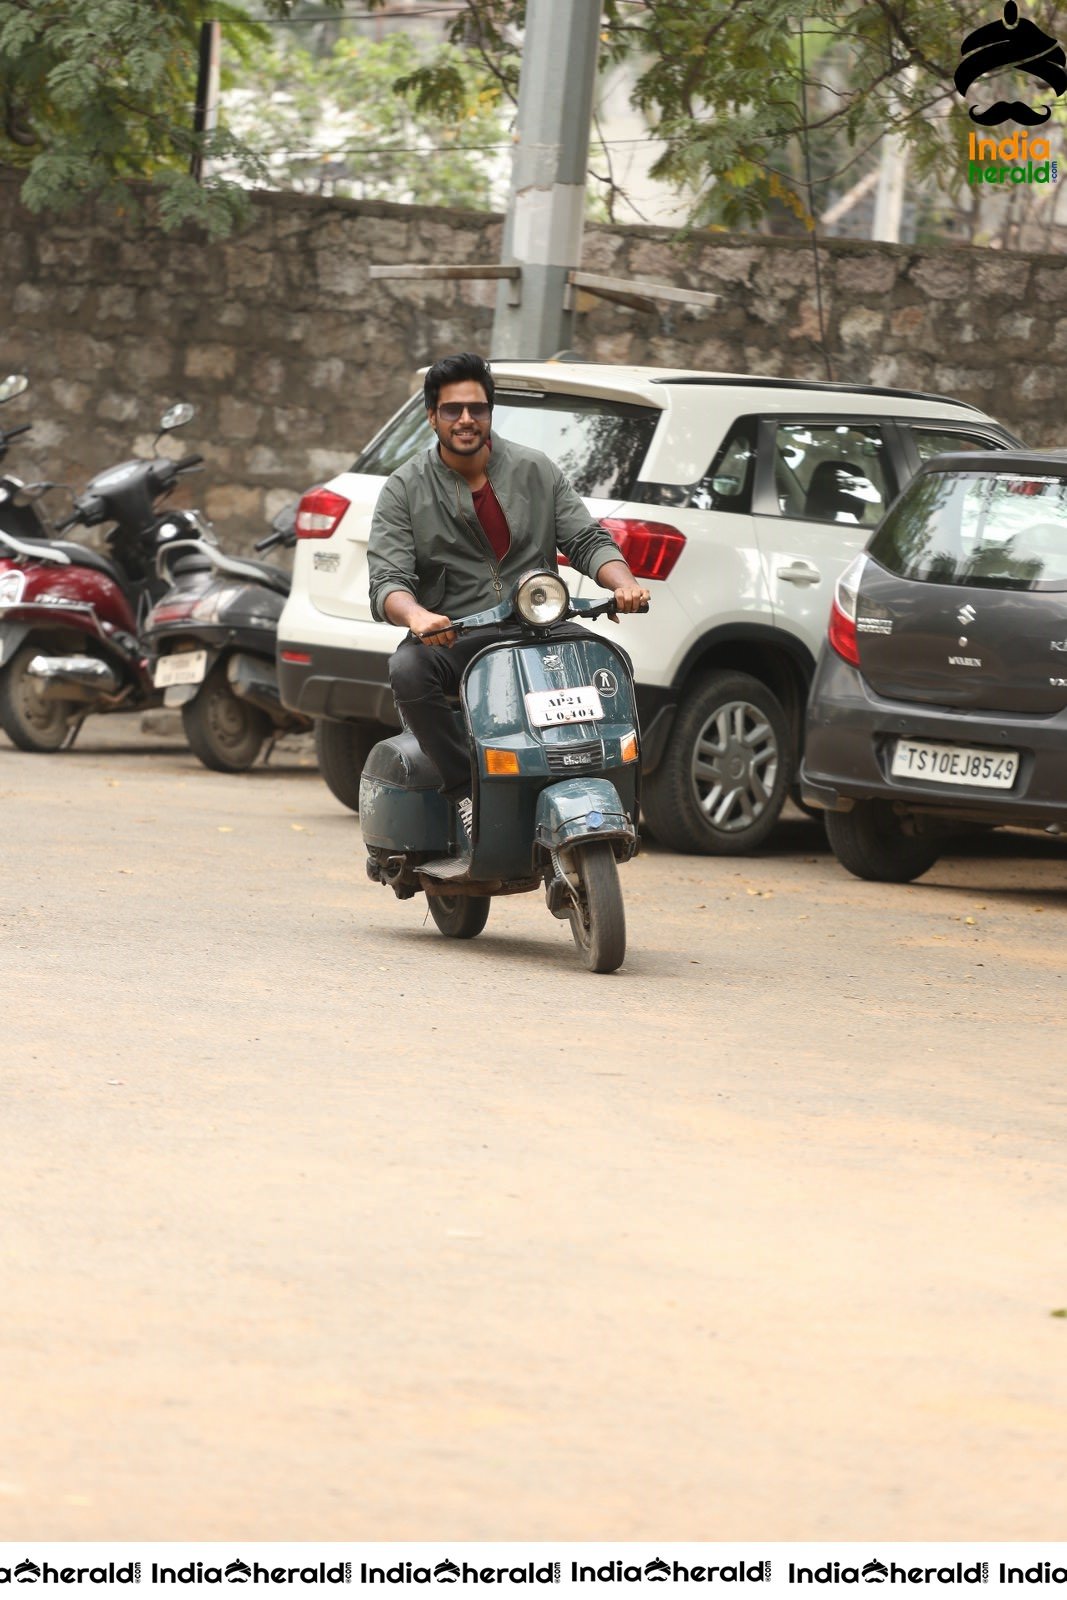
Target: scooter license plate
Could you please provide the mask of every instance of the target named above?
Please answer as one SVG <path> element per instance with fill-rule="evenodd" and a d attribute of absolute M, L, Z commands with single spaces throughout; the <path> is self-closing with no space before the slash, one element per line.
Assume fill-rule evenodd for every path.
<path fill-rule="evenodd" d="M 174 685 L 183 685 L 200 683 L 205 677 L 208 653 L 204 650 L 176 652 L 163 657 L 155 664 L 154 683 L 156 687 L 164 688 Z"/>
<path fill-rule="evenodd" d="M 525 693 L 527 715 L 532 726 L 543 727 L 576 722 L 595 721 L 603 718 L 604 712 L 598 691 L 593 686 L 578 686 L 573 688 L 532 691 Z"/>

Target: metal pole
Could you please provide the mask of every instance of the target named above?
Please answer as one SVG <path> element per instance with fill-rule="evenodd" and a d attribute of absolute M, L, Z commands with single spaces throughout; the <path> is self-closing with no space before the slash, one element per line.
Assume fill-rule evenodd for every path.
<path fill-rule="evenodd" d="M 507 286 L 502 284 L 498 293 L 491 350 L 497 356 L 548 357 L 571 343 L 573 316 L 567 273 L 580 266 L 590 131 L 600 32 L 600 0 L 528 0 L 519 90 L 518 133 L 500 262 L 522 267 L 520 305 L 510 304 Z"/>

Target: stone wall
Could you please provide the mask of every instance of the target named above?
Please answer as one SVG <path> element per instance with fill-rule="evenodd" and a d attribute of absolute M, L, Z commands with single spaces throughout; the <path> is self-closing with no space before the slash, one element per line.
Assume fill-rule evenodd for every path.
<path fill-rule="evenodd" d="M 0 369 L 28 371 L 33 392 L 6 409 L 5 421 L 34 419 L 33 433 L 13 447 L 8 465 L 22 476 L 81 482 L 94 470 L 151 447 L 154 419 L 177 397 L 194 402 L 199 416 L 179 435 L 181 451 L 200 449 L 209 461 L 205 475 L 186 481 L 230 545 L 249 547 L 281 503 L 344 466 L 414 386 L 416 368 L 449 349 L 489 349 L 495 284 L 369 280 L 370 262 L 494 263 L 499 257 L 501 218 L 473 213 L 281 195 L 257 197 L 253 225 L 242 236 L 211 245 L 195 231 L 166 236 L 148 220 L 116 222 L 90 211 L 46 223 L 20 208 L 15 178 L 0 174 Z M 819 247 L 820 277 L 834 378 L 934 390 L 975 402 L 1036 446 L 1063 443 L 1054 399 L 1067 388 L 1067 258 L 946 247 L 926 250 L 835 239 Z M 615 277 L 642 278 L 719 293 L 723 300 L 711 309 L 670 304 L 653 313 L 584 298 L 573 347 L 593 360 L 825 378 L 812 251 L 809 242 L 703 232 L 684 241 L 653 228 L 600 226 L 587 233 L 583 266 Z"/>

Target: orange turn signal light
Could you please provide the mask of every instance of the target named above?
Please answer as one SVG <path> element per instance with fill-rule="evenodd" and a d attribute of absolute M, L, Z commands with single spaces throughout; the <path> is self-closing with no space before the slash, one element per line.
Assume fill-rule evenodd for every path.
<path fill-rule="evenodd" d="M 515 751 L 489 748 L 485 752 L 486 772 L 490 775 L 517 775 L 520 769 L 518 756 Z"/>
<path fill-rule="evenodd" d="M 638 756 L 638 742 L 636 733 L 631 732 L 623 736 L 620 745 L 620 756 L 623 763 L 635 762 Z"/>

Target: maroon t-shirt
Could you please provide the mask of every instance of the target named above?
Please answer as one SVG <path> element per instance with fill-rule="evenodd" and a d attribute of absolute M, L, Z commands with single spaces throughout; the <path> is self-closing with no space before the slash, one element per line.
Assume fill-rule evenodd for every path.
<path fill-rule="evenodd" d="M 472 491 L 474 507 L 481 526 L 491 546 L 498 561 L 503 560 L 510 546 L 510 531 L 502 510 L 488 479 L 485 484 L 479 491 Z"/>

